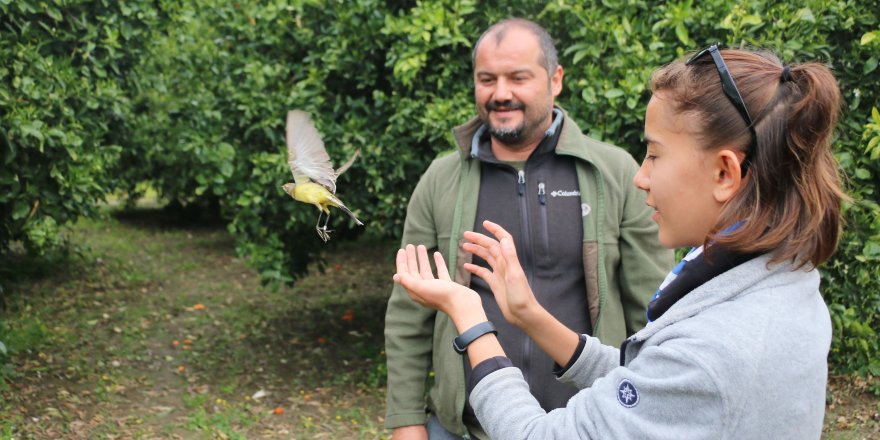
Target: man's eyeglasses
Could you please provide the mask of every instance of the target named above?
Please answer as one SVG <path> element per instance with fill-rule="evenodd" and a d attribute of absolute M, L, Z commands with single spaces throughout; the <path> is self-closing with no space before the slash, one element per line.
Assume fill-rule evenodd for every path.
<path fill-rule="evenodd" d="M 716 43 L 701 51 L 689 59 L 685 64 L 690 65 L 702 57 L 707 54 L 711 55 L 720 78 L 723 91 L 743 118 L 751 132 L 752 138 L 750 145 L 746 152 L 746 157 L 743 163 L 742 173 L 745 174 L 748 163 L 753 153 L 754 146 L 757 141 L 755 130 L 753 125 L 753 121 L 745 105 L 742 97 L 726 64 L 719 51 L 720 43 Z"/>

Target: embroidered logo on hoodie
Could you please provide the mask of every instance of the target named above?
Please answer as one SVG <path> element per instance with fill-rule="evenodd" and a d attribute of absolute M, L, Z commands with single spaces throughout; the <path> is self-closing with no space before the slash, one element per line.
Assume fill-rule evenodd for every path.
<path fill-rule="evenodd" d="M 581 205 L 582 217 L 586 217 L 591 211 L 591 209 L 590 205 L 583 203 Z"/>
<path fill-rule="evenodd" d="M 639 395 L 637 390 L 633 384 L 627 379 L 623 379 L 618 386 L 618 400 L 621 405 L 627 408 L 634 408 L 639 402 Z"/>

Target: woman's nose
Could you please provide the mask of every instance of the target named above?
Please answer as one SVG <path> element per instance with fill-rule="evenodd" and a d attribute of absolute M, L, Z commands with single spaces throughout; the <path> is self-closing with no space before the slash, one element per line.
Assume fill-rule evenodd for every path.
<path fill-rule="evenodd" d="M 650 186 L 650 180 L 648 176 L 647 166 L 646 162 L 643 162 L 638 171 L 633 178 L 633 184 L 638 188 L 647 192 Z"/>

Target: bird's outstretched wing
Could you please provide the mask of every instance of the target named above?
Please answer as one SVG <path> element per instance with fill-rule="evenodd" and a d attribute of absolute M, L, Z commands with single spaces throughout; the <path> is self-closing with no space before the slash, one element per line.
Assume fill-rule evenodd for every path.
<path fill-rule="evenodd" d="M 354 153 L 348 161 L 339 168 L 336 171 L 336 175 L 338 176 L 345 172 L 347 169 L 351 167 L 355 160 L 358 156 L 360 151 L 360 149 L 356 149 Z"/>
<path fill-rule="evenodd" d="M 300 184 L 304 183 L 309 179 L 325 187 L 333 194 L 336 190 L 336 180 L 337 174 L 333 168 L 323 142 L 308 113 L 300 110 L 288 111 L 286 123 L 286 139 L 288 150 L 288 162 L 296 183 Z"/>

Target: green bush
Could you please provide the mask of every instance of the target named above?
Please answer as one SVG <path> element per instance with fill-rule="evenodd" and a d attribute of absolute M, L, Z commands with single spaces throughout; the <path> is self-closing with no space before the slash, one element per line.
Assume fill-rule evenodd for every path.
<path fill-rule="evenodd" d="M 0 159 L 0 254 L 6 252 L 13 241 L 20 241 L 30 252 L 39 254 L 60 244 L 59 226 L 93 212 L 96 201 L 101 199 L 115 183 L 107 171 L 117 160 L 125 140 L 124 124 L 131 112 L 126 79 L 147 41 L 144 33 L 156 18 L 155 13 L 147 4 L 86 1 L 8 1 L 0 1 Z"/>
<path fill-rule="evenodd" d="M 839 152 L 838 158 L 850 182 L 849 189 L 854 201 L 845 206 L 846 223 L 844 234 L 835 257 L 822 270 L 825 296 L 830 305 L 834 327 L 834 338 L 830 357 L 833 364 L 842 371 L 855 371 L 880 376 L 880 339 L 877 334 L 880 327 L 880 285 L 880 207 L 876 193 L 880 188 L 880 163 L 877 159 L 880 154 L 880 114 L 874 106 L 870 121 L 865 127 L 861 142 L 853 142 L 850 147 Z"/>

